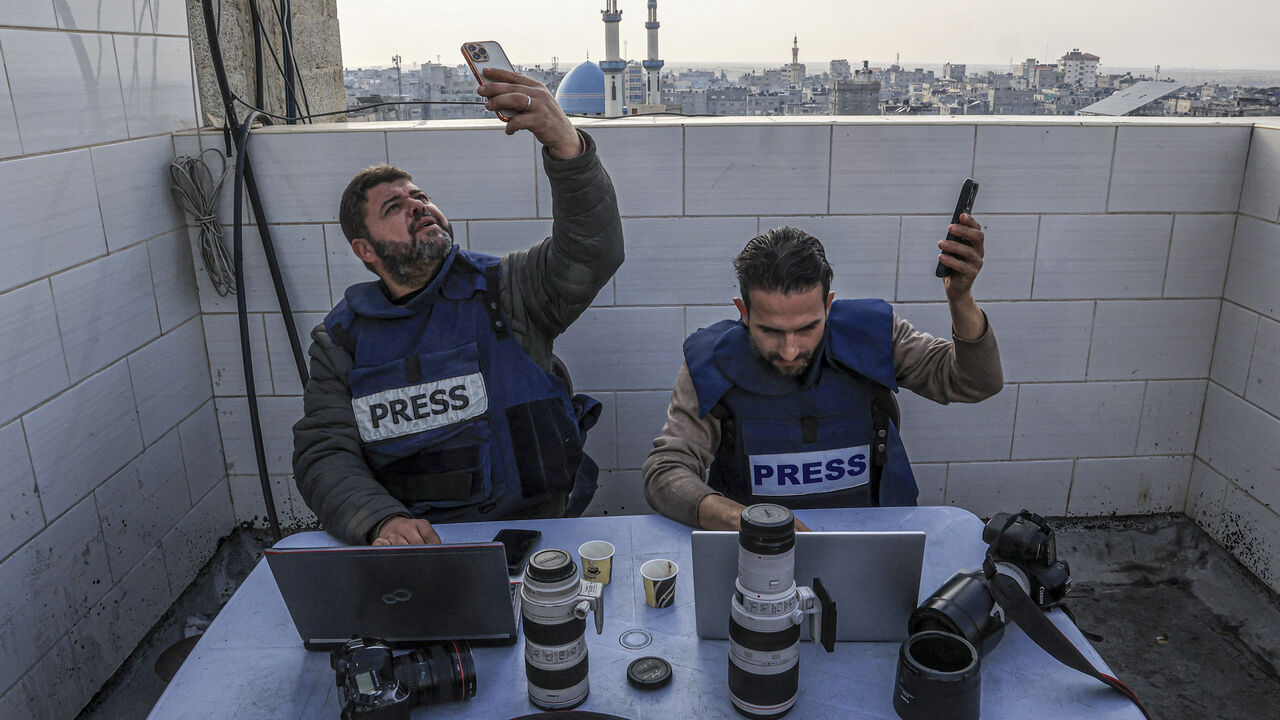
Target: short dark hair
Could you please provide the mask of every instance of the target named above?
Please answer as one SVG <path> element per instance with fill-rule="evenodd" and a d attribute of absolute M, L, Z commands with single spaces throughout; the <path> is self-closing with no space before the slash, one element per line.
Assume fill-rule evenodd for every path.
<path fill-rule="evenodd" d="M 833 273 L 822 244 L 818 239 L 797 228 L 782 226 L 770 230 L 750 240 L 733 262 L 742 298 L 749 308 L 751 289 L 788 294 L 807 290 L 820 284 L 825 298 L 830 289 Z"/>
<path fill-rule="evenodd" d="M 380 184 L 405 179 L 412 181 L 411 175 L 402 169 L 386 164 L 380 164 L 365 169 L 354 176 L 343 192 L 340 205 L 339 220 L 343 232 L 349 242 L 359 238 L 368 239 L 369 232 L 364 220 L 365 215 L 368 190 Z"/>

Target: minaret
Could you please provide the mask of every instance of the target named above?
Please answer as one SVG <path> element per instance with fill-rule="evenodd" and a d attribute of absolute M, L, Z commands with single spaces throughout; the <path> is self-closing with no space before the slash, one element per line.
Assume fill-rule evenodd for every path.
<path fill-rule="evenodd" d="M 795 87 L 800 87 L 804 78 L 804 66 L 798 62 L 798 36 L 793 36 L 792 61 L 788 67 L 790 76 L 790 84 Z"/>
<path fill-rule="evenodd" d="M 648 40 L 648 48 L 647 59 L 641 63 L 646 72 L 646 103 L 652 105 L 661 104 L 660 81 L 660 71 L 664 64 L 662 60 L 658 58 L 658 34 L 659 24 L 656 13 L 657 0 L 648 0 L 648 19 L 645 24 Z"/>
<path fill-rule="evenodd" d="M 620 117 L 623 113 L 623 96 L 622 75 L 627 63 L 619 57 L 619 25 L 622 13 L 617 6 L 617 0 L 606 0 L 606 8 L 601 11 L 606 30 L 605 39 L 605 59 L 598 64 L 604 73 L 605 117 Z"/>

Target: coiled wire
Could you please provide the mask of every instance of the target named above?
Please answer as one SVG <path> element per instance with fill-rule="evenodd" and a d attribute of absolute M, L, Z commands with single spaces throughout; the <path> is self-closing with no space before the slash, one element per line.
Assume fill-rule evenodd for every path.
<path fill-rule="evenodd" d="M 199 226 L 201 257 L 215 291 L 222 297 L 237 291 L 232 257 L 224 242 L 222 229 L 217 221 L 216 212 L 217 197 L 230 169 L 221 151 L 210 147 L 196 156 L 179 156 L 170 164 L 171 191 L 176 200 Z M 204 158 L 211 153 L 217 158 L 220 170 L 216 178 Z"/>

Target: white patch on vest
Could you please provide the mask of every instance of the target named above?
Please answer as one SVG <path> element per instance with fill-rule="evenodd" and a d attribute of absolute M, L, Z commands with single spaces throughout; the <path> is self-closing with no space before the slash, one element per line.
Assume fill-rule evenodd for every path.
<path fill-rule="evenodd" d="M 468 375 L 434 381 L 406 387 L 392 389 L 353 399 L 352 404 L 361 437 L 365 443 L 413 434 L 461 422 L 485 413 L 487 409 L 487 394 L 483 377 L 479 372 Z"/>
<path fill-rule="evenodd" d="M 832 492 L 860 486 L 869 482 L 870 445 L 797 453 L 786 453 L 748 456 L 752 495 L 785 496 Z"/>

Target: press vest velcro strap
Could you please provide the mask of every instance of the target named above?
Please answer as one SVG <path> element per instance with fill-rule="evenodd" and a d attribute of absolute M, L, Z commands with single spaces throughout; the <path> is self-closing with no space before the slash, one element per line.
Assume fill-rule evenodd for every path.
<path fill-rule="evenodd" d="M 871 479 L 868 472 L 870 445 L 807 452 L 749 455 L 748 461 L 751 477 L 751 495 L 778 496 L 803 495 L 844 490 L 866 484 Z"/>
<path fill-rule="evenodd" d="M 363 442 L 371 442 L 413 434 L 461 422 L 484 414 L 488 408 L 488 399 L 483 376 L 477 373 L 387 390 L 353 399 L 352 404 L 358 428 Z"/>
<path fill-rule="evenodd" d="M 433 502 L 466 500 L 478 489 L 477 474 L 458 470 L 458 472 L 428 473 L 412 476 L 386 478 L 385 486 L 391 494 L 405 502 L 429 501 Z"/>
<path fill-rule="evenodd" d="M 817 418 L 813 416 L 805 416 L 800 419 L 802 427 L 802 441 L 805 443 L 813 443 L 818 441 L 818 431 Z"/>
<path fill-rule="evenodd" d="M 508 338 L 508 329 L 502 317 L 500 298 L 500 276 L 499 265 L 495 263 L 485 269 L 486 288 L 484 294 L 484 303 L 489 315 L 491 325 L 498 339 L 502 340 Z"/>

